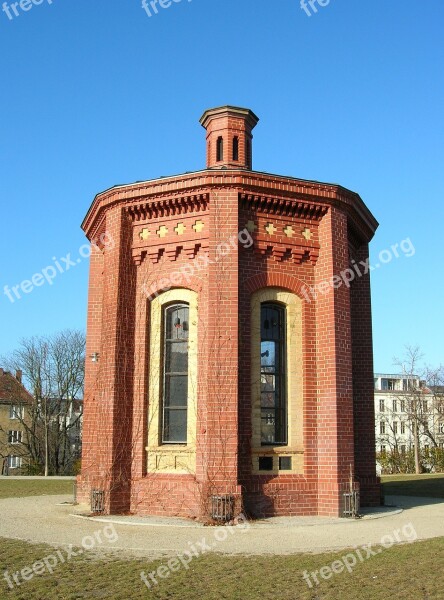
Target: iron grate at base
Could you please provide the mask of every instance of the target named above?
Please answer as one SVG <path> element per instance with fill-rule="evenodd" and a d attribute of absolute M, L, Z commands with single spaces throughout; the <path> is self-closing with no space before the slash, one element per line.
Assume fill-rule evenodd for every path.
<path fill-rule="evenodd" d="M 211 517 L 215 520 L 223 522 L 227 522 L 232 520 L 234 516 L 234 497 L 230 495 L 222 495 L 218 496 L 211 496 Z"/>
<path fill-rule="evenodd" d="M 91 512 L 96 513 L 103 513 L 105 510 L 105 490 L 91 490 Z"/>

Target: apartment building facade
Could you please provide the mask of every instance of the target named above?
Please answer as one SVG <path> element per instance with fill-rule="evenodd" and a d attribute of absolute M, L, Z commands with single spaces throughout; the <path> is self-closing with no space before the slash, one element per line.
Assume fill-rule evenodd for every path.
<path fill-rule="evenodd" d="M 0 473 L 4 475 L 20 475 L 26 473 L 29 462 L 29 455 L 27 447 L 27 439 L 26 426 L 30 421 L 29 407 L 34 400 L 22 384 L 22 374 L 20 370 L 14 375 L 0 367 Z"/>
<path fill-rule="evenodd" d="M 444 451 L 444 413 L 443 396 L 438 390 L 428 387 L 425 382 L 415 375 L 391 374 L 376 373 L 374 377 L 375 427 L 376 451 L 380 470 L 383 462 L 381 458 L 388 454 L 397 454 L 403 457 L 414 450 L 416 436 L 419 441 L 420 452 L 425 468 L 431 468 L 432 462 L 428 456 L 434 447 Z"/>

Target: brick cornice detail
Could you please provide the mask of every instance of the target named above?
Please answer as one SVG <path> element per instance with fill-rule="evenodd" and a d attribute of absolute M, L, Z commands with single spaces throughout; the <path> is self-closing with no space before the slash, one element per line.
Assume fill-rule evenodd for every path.
<path fill-rule="evenodd" d="M 164 198 L 156 198 L 148 201 L 136 203 L 126 207 L 125 209 L 135 223 L 137 222 L 149 219 L 176 216 L 181 216 L 190 213 L 204 211 L 206 210 L 209 202 L 209 193 L 190 195 Z"/>
<path fill-rule="evenodd" d="M 313 221 L 320 221 L 328 210 L 328 206 L 323 204 L 302 201 L 293 198 L 289 199 L 270 196 L 262 196 L 244 193 L 241 193 L 239 196 L 244 208 L 249 208 L 258 213 L 277 215 L 292 217 L 296 217 Z"/>
<path fill-rule="evenodd" d="M 209 169 L 188 174 L 115 187 L 96 196 L 81 226 L 90 240 L 94 236 L 98 221 L 111 206 L 121 204 L 135 219 L 142 218 L 144 213 L 150 210 L 162 211 L 199 210 L 199 202 L 208 202 L 209 194 L 215 189 L 237 189 L 239 193 L 247 196 L 279 199 L 282 211 L 298 202 L 309 205 L 334 206 L 346 211 L 365 240 L 370 241 L 378 225 L 376 220 L 363 202 L 359 195 L 338 185 L 296 179 L 288 177 L 252 171 L 230 170 L 213 170 Z M 286 200 L 290 201 L 289 206 L 281 203 Z"/>

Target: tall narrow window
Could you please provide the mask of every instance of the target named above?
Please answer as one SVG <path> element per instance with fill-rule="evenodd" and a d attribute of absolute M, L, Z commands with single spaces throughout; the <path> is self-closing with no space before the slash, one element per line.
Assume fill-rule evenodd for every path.
<path fill-rule="evenodd" d="M 246 141 L 246 161 L 248 168 L 252 169 L 251 168 L 252 164 L 251 149 L 251 142 L 248 138 Z"/>
<path fill-rule="evenodd" d="M 285 309 L 278 304 L 264 303 L 261 308 L 261 445 L 287 444 L 287 412 L 286 389 L 286 362 L 285 339 Z"/>
<path fill-rule="evenodd" d="M 233 157 L 233 161 L 238 161 L 239 159 L 239 139 L 236 135 L 233 139 L 233 153 L 232 151 Z"/>
<path fill-rule="evenodd" d="M 216 156 L 217 162 L 219 162 L 223 161 L 223 138 L 221 137 L 220 136 L 217 140 L 217 148 L 216 146 L 217 154 L 217 158 Z"/>
<path fill-rule="evenodd" d="M 164 310 L 164 349 L 163 372 L 163 408 L 162 443 L 187 443 L 188 376 L 188 344 L 189 322 L 189 306 L 184 304 L 168 305 Z"/>

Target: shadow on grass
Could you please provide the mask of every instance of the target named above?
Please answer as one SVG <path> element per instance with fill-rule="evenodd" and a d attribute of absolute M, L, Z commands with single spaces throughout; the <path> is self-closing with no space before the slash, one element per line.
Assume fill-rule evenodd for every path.
<path fill-rule="evenodd" d="M 397 501 L 402 506 L 407 508 L 429 504 L 436 504 L 444 501 L 444 474 L 432 475 L 424 474 L 426 475 L 414 475 L 384 476 L 382 479 L 383 492 L 386 499 L 386 504 L 393 502 L 395 497 L 404 497 L 404 499 Z"/>

